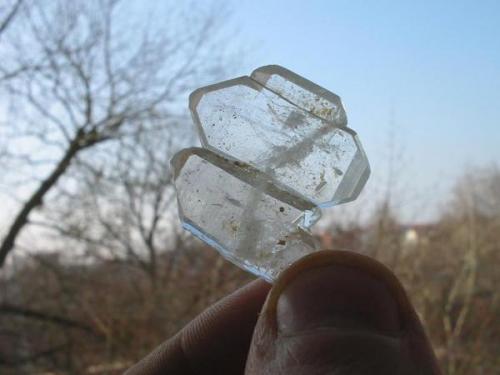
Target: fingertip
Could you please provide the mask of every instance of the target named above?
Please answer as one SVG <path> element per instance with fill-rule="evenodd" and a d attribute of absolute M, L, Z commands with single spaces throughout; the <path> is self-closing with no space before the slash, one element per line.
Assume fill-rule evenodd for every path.
<path fill-rule="evenodd" d="M 437 362 L 417 315 L 399 280 L 387 267 L 368 257 L 351 252 L 326 250 L 314 253 L 296 262 L 279 277 L 268 296 L 254 334 L 247 367 L 249 373 L 263 367 L 263 362 L 281 361 L 280 366 L 288 360 L 279 357 L 293 355 L 294 366 L 308 364 L 313 356 L 312 366 L 321 364 L 321 355 L 326 355 L 324 359 L 331 366 L 336 366 L 331 356 L 336 357 L 338 366 L 346 355 L 366 363 L 370 363 L 369 358 L 360 358 L 369 354 L 375 367 L 382 369 L 396 364 L 418 365 L 424 374 L 439 374 Z"/>
<path fill-rule="evenodd" d="M 263 280 L 255 280 L 232 293 L 207 309 L 192 321 L 173 337 L 160 345 L 141 361 L 128 370 L 127 374 L 158 375 L 167 373 L 180 374 L 202 373 L 207 374 L 240 373 L 245 365 L 250 343 L 257 318 L 271 286 Z"/>
<path fill-rule="evenodd" d="M 203 373 L 212 374 L 240 372 L 245 364 L 253 333 L 258 317 L 271 286 L 263 280 L 254 280 L 221 300 L 206 310 L 183 329 L 179 337 L 184 355 L 188 357 L 192 367 Z"/>

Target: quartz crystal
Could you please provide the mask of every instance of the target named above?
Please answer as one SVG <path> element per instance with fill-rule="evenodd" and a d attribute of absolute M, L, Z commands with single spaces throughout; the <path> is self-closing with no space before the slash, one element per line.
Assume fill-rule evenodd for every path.
<path fill-rule="evenodd" d="M 191 94 L 189 105 L 203 148 L 184 149 L 172 159 L 180 216 L 184 227 L 216 249 L 226 258 L 241 267 L 270 281 L 295 260 L 317 249 L 309 229 L 320 216 L 320 209 L 353 200 L 358 196 L 370 173 L 369 164 L 355 132 L 348 127 L 345 111 L 338 96 L 280 66 L 266 66 L 257 69 L 248 77 L 241 77 L 198 89 Z"/>

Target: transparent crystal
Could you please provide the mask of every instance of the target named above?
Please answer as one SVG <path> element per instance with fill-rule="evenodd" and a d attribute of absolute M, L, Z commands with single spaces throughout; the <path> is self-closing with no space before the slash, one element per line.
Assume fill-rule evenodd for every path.
<path fill-rule="evenodd" d="M 355 132 L 346 126 L 347 118 L 340 97 L 279 66 L 265 66 L 254 71 L 250 77 L 242 77 L 198 89 L 191 94 L 189 105 L 204 149 L 195 148 L 181 151 L 173 160 L 180 215 L 185 228 L 220 251 L 223 256 L 240 266 L 269 280 L 273 280 L 281 270 L 295 260 L 316 249 L 313 239 L 308 230 L 319 218 L 319 208 L 343 203 L 354 199 L 358 196 L 370 173 L 369 164 Z"/>
<path fill-rule="evenodd" d="M 354 131 L 338 124 L 345 125 L 346 117 L 340 99 L 335 95 L 301 78 L 304 86 L 293 83 L 286 85 L 283 78 L 275 79 L 276 75 L 271 75 L 266 83 L 261 72 L 265 67 L 253 72 L 264 84 L 273 83 L 272 88 L 279 90 L 280 95 L 266 88 L 250 77 L 243 77 L 198 89 L 190 95 L 190 108 L 199 130 L 202 145 L 217 152 L 242 160 L 271 175 L 277 183 L 315 203 L 321 207 L 326 207 L 356 199 L 369 174 L 369 168 L 367 160 Z M 281 68 L 283 76 L 290 74 L 298 81 L 295 74 Z M 292 94 L 285 98 L 283 93 L 289 86 Z M 337 121 L 333 122 L 320 117 L 316 113 L 329 115 L 325 118 Z M 312 108 L 306 98 L 318 104 Z M 303 108 L 294 104 L 289 100 L 297 100 Z M 304 88 L 317 89 L 309 92 Z M 327 95 L 328 99 L 323 99 L 321 95 Z"/>
<path fill-rule="evenodd" d="M 266 175 L 246 164 L 220 156 L 206 149 L 193 148 L 180 151 L 173 160 L 175 179 L 180 216 L 184 227 L 217 250 L 234 263 L 268 280 L 275 278 L 280 271 L 304 253 L 308 253 L 316 249 L 313 238 L 307 229 L 319 218 L 319 210 L 312 204 L 272 185 Z"/>
<path fill-rule="evenodd" d="M 299 107 L 315 115 L 333 123 L 337 126 L 347 126 L 347 117 L 341 101 L 340 97 L 329 91 L 280 66 L 272 65 L 257 68 L 250 77 L 262 85 Z"/>

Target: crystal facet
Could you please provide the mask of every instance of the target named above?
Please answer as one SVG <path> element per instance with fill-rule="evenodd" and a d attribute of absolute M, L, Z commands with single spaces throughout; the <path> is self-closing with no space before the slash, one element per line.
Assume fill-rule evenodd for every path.
<path fill-rule="evenodd" d="M 347 119 L 340 97 L 279 66 L 265 66 L 254 71 L 250 77 L 242 77 L 198 89 L 190 95 L 190 108 L 204 149 L 194 148 L 181 151 L 173 160 L 180 215 L 185 228 L 220 251 L 227 259 L 248 270 L 269 280 L 273 280 L 281 270 L 298 258 L 316 249 L 309 228 L 319 217 L 319 209 L 356 199 L 369 176 L 369 164 L 355 132 L 347 127 Z"/>
<path fill-rule="evenodd" d="M 175 183 L 178 194 L 179 211 L 184 227 L 221 252 L 226 258 L 243 267 L 268 279 L 274 278 L 278 272 L 300 256 L 305 251 L 310 252 L 315 249 L 313 238 L 306 229 L 315 222 L 308 219 L 312 216 L 319 217 L 317 208 L 309 202 L 273 186 L 264 174 L 246 164 L 220 156 L 207 149 L 193 148 L 184 150 L 177 154 L 172 162 L 175 168 Z"/>
<path fill-rule="evenodd" d="M 338 126 L 347 126 L 347 117 L 341 101 L 340 97 L 292 72 L 280 66 L 272 65 L 268 65 L 257 69 L 251 74 L 251 78 L 258 82 L 263 86 L 284 98 L 299 107 Z"/>

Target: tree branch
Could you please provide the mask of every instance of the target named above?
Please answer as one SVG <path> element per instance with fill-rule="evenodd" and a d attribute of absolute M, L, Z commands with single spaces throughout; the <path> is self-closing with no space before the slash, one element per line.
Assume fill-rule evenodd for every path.
<path fill-rule="evenodd" d="M 0 306 L 0 315 L 8 315 L 30 319 L 46 322 L 69 328 L 77 329 L 102 339 L 102 335 L 97 332 L 89 325 L 57 315 L 47 313 L 27 308 L 6 303 L 2 303 Z"/>
<path fill-rule="evenodd" d="M 66 171 L 70 165 L 73 159 L 81 148 L 80 142 L 84 132 L 78 132 L 74 139 L 70 144 L 65 154 L 50 174 L 39 186 L 34 192 L 18 213 L 7 233 L 0 247 L 0 268 L 4 265 L 6 258 L 10 251 L 14 248 L 17 237 L 28 222 L 28 218 L 33 209 L 42 204 L 43 199 L 47 192 L 56 184 L 59 179 Z"/>
<path fill-rule="evenodd" d="M 20 8 L 21 4 L 23 0 L 18 0 L 14 5 L 11 10 L 7 15 L 4 20 L 3 19 L 0 23 L 0 35 L 6 30 L 11 23 Z"/>

